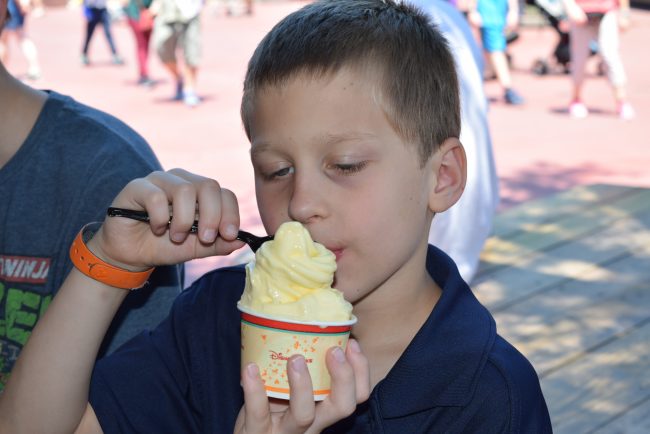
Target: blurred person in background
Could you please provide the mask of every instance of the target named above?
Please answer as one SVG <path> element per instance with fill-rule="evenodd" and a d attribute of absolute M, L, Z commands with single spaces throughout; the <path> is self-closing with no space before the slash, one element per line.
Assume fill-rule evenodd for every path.
<path fill-rule="evenodd" d="M 38 51 L 35 44 L 28 36 L 25 27 L 26 17 L 32 8 L 32 4 L 30 0 L 8 0 L 6 7 L 6 11 L 8 15 L 4 30 L 0 36 L 0 61 L 7 66 L 9 59 L 10 42 L 10 37 L 14 36 L 17 41 L 24 56 L 28 63 L 27 78 L 33 80 L 40 78 L 41 74 L 41 70 L 38 58 Z"/>
<path fill-rule="evenodd" d="M 139 77 L 137 83 L 144 86 L 151 86 L 154 84 L 149 75 L 148 64 L 150 41 L 153 30 L 154 18 L 154 11 L 150 8 L 154 0 L 126 0 L 124 11 L 129 25 L 132 29 L 136 44 L 136 55 L 138 66 Z"/>
<path fill-rule="evenodd" d="M 512 31 L 517 28 L 519 21 L 519 9 L 518 0 L 469 0 L 467 4 L 468 10 L 468 19 L 472 25 L 480 29 L 481 42 L 484 50 L 487 54 L 496 77 L 504 91 L 504 99 L 507 104 L 520 105 L 524 103 L 523 97 L 513 89 L 510 68 L 506 52 L 506 31 Z"/>
<path fill-rule="evenodd" d="M 0 395 L 23 347 L 72 267 L 68 254 L 70 245 L 82 226 L 89 222 L 102 220 L 114 196 L 132 179 L 160 169 L 160 164 L 145 140 L 129 127 L 114 117 L 79 103 L 73 99 L 53 91 L 43 91 L 32 88 L 13 77 L 0 61 L 0 204 L 0 279 Z M 164 267 L 152 274 L 148 285 L 137 291 L 129 291 L 127 304 L 113 321 L 107 338 L 103 341 L 99 356 L 110 353 L 124 342 L 144 330 L 154 328 L 167 314 L 182 285 L 182 266 Z M 6 19 L 7 0 L 0 0 L 0 36 Z M 53 361 L 43 361 L 45 367 Z"/>
<path fill-rule="evenodd" d="M 117 49 L 114 42 L 111 30 L 111 18 L 107 8 L 107 0 L 84 0 L 83 3 L 84 16 L 86 20 L 85 37 L 82 51 L 81 60 L 83 65 L 90 65 L 89 52 L 89 45 L 95 30 L 98 24 L 102 25 L 108 45 L 112 54 L 112 63 L 116 65 L 122 65 L 124 62 L 122 58 L 118 53 Z"/>
<path fill-rule="evenodd" d="M 235 8 L 233 8 L 233 3 L 239 4 L 243 4 L 244 10 L 243 8 L 243 13 L 247 15 L 253 15 L 253 0 L 226 0 L 226 14 L 229 16 L 237 14 L 239 12 L 235 12 Z"/>
<path fill-rule="evenodd" d="M 461 132 L 460 139 L 464 146 L 467 158 L 467 178 L 464 191 L 459 201 L 445 212 L 437 214 L 433 219 L 428 242 L 446 252 L 455 261 L 463 279 L 469 283 L 476 273 L 479 263 L 479 256 L 492 229 L 492 223 L 499 200 L 498 181 L 487 115 L 488 103 L 483 88 L 483 55 L 464 16 L 449 3 L 438 0 L 410 0 L 413 4 L 420 7 L 431 16 L 432 20 L 447 39 L 456 62 L 459 81 L 461 104 Z"/>
<path fill-rule="evenodd" d="M 156 13 L 153 38 L 156 49 L 160 59 L 175 81 L 175 91 L 173 100 L 182 101 L 189 107 L 195 107 L 201 102 L 196 90 L 196 83 L 199 63 L 201 55 L 201 39 L 200 16 L 203 4 L 203 0 L 154 0 L 152 8 Z M 182 69 L 178 64 L 177 57 L 177 50 L 182 51 L 184 60 Z"/>
<path fill-rule="evenodd" d="M 627 100 L 626 87 L 627 78 L 620 54 L 619 45 L 619 29 L 625 31 L 630 26 L 630 13 L 629 0 L 563 0 L 566 12 L 570 22 L 570 43 L 572 87 L 572 98 L 569 108 L 569 114 L 575 118 L 586 118 L 589 112 L 582 99 L 582 91 L 585 78 L 585 66 L 590 53 L 590 41 L 597 38 L 599 52 L 603 60 L 607 75 L 614 92 L 617 114 L 621 119 L 628 120 L 635 118 L 635 111 Z"/>

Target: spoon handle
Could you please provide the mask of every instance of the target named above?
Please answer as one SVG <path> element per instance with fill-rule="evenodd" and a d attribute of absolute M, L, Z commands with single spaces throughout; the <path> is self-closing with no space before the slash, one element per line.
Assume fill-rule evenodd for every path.
<path fill-rule="evenodd" d="M 149 214 L 145 211 L 135 210 L 120 208 L 110 207 L 106 210 L 109 217 L 122 217 L 143 222 L 149 222 Z M 272 236 L 259 237 L 248 232 L 240 230 L 236 238 L 241 241 L 247 243 L 253 252 L 256 252 L 259 247 L 266 241 L 274 239 Z M 196 233 L 198 230 L 198 220 L 195 220 L 190 229 L 190 233 Z M 170 224 L 172 219 L 171 215 L 168 224 Z"/>

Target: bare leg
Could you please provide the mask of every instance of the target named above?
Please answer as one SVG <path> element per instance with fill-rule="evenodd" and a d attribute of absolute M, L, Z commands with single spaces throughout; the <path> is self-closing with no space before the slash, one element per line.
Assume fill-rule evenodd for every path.
<path fill-rule="evenodd" d="M 40 77 L 41 70 L 38 58 L 38 51 L 34 43 L 26 34 L 24 30 L 20 30 L 17 34 L 22 52 L 26 59 L 28 63 L 28 78 L 32 79 L 36 79 Z"/>
<path fill-rule="evenodd" d="M 489 53 L 489 57 L 496 76 L 504 91 L 504 98 L 507 103 L 513 105 L 520 105 L 524 103 L 524 99 L 512 88 L 512 80 L 507 58 L 505 51 L 497 51 Z"/>
<path fill-rule="evenodd" d="M 493 68 L 499 82 L 504 89 L 512 88 L 512 81 L 507 59 L 505 52 L 493 52 L 488 54 Z"/>
<path fill-rule="evenodd" d="M 200 99 L 196 92 L 196 85 L 198 69 L 196 66 L 185 65 L 184 72 L 184 79 L 185 85 L 183 95 L 184 93 L 184 101 L 187 106 L 194 107 L 200 103 Z"/>
<path fill-rule="evenodd" d="M 176 83 L 176 92 L 174 98 L 176 100 L 182 100 L 183 98 L 184 84 L 183 77 L 180 72 L 177 63 L 174 61 L 170 62 L 167 62 L 163 64 L 170 73 L 174 79 Z"/>

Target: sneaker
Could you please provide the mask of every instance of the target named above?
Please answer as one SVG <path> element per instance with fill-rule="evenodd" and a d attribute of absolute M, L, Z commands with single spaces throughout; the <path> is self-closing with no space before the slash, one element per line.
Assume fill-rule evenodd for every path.
<path fill-rule="evenodd" d="M 583 119 L 587 117 L 589 113 L 587 107 L 580 101 L 573 101 L 569 107 L 569 113 L 572 118 L 579 119 Z"/>
<path fill-rule="evenodd" d="M 188 107 L 195 107 L 200 104 L 200 99 L 198 95 L 196 93 L 192 92 L 188 92 L 184 94 L 183 101 Z"/>
<path fill-rule="evenodd" d="M 148 87 L 153 87 L 155 84 L 154 80 L 151 79 L 147 76 L 142 76 L 138 79 L 137 83 L 139 86 Z"/>
<path fill-rule="evenodd" d="M 524 99 L 517 92 L 512 89 L 506 89 L 504 96 L 505 101 L 507 104 L 514 105 L 521 105 L 524 103 Z"/>
<path fill-rule="evenodd" d="M 82 54 L 81 57 L 81 61 L 82 65 L 86 66 L 90 65 L 90 61 L 88 56 L 86 54 Z"/>
<path fill-rule="evenodd" d="M 176 83 L 176 90 L 175 94 L 173 98 L 174 101 L 182 101 L 184 98 L 184 84 L 182 80 L 178 80 Z"/>
<path fill-rule="evenodd" d="M 116 54 L 112 56 L 112 63 L 115 65 L 124 65 L 125 62 L 124 61 L 119 55 Z"/>
<path fill-rule="evenodd" d="M 636 116 L 635 110 L 633 108 L 630 104 L 626 102 L 619 105 L 618 110 L 618 114 L 621 120 L 631 120 L 635 118 Z"/>

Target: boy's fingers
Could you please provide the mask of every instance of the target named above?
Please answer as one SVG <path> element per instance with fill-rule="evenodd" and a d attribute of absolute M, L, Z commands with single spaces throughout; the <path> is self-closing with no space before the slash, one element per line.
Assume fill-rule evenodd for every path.
<path fill-rule="evenodd" d="M 221 189 L 221 204 L 222 208 L 221 213 L 221 218 L 218 231 L 222 238 L 229 241 L 235 240 L 237 236 L 240 224 L 240 216 L 237 198 L 233 192 L 227 189 Z"/>
<path fill-rule="evenodd" d="M 206 244 L 214 243 L 219 230 L 219 226 L 224 214 L 223 191 L 218 182 L 212 179 L 199 176 L 188 173 L 185 173 L 183 177 L 192 182 L 197 191 L 198 232 L 199 239 Z"/>
<path fill-rule="evenodd" d="M 158 235 L 166 233 L 169 216 L 168 204 L 169 200 L 165 191 L 145 178 L 139 178 L 128 183 L 121 193 L 117 196 L 112 204 L 115 207 L 142 209 L 146 210 L 149 216 L 149 224 L 153 232 Z"/>
<path fill-rule="evenodd" d="M 250 363 L 242 369 L 241 376 L 245 402 L 244 407 L 245 414 L 244 419 L 245 432 L 250 434 L 253 433 L 266 433 L 271 431 L 271 420 L 268 399 L 259 373 L 259 369 L 256 364 Z"/>
<path fill-rule="evenodd" d="M 356 403 L 358 404 L 364 402 L 369 398 L 371 390 L 369 364 L 368 360 L 362 352 L 358 342 L 354 339 L 349 339 L 346 351 L 346 355 L 347 359 L 352 366 L 354 373 L 356 392 Z"/>
<path fill-rule="evenodd" d="M 305 358 L 300 355 L 293 355 L 287 362 L 287 371 L 290 389 L 290 393 L 289 410 L 283 416 L 280 424 L 282 433 L 303 433 L 313 424 L 315 413 L 315 404 L 313 398 L 313 388 L 310 374 L 308 370 Z"/>
<path fill-rule="evenodd" d="M 193 209 L 191 226 L 198 214 L 198 237 L 204 244 L 212 244 L 219 235 L 227 241 L 235 240 L 240 223 L 238 203 L 235 195 L 229 190 L 222 188 L 217 181 L 188 172 L 182 169 L 171 169 L 170 174 L 191 184 L 195 192 L 198 209 Z M 179 184 L 180 189 L 184 187 Z"/>
<path fill-rule="evenodd" d="M 148 180 L 162 189 L 167 195 L 168 200 L 171 205 L 173 218 L 169 227 L 169 235 L 172 241 L 178 243 L 182 243 L 187 237 L 195 218 L 196 210 L 197 190 L 194 184 L 189 180 L 179 176 L 173 171 L 167 172 L 154 172 L 147 177 Z"/>
<path fill-rule="evenodd" d="M 348 361 L 344 351 L 339 346 L 329 349 L 326 358 L 327 365 L 331 379 L 331 390 L 330 394 L 323 402 L 319 404 L 314 428 L 323 429 L 337 421 L 346 417 L 353 413 L 357 406 L 355 374 L 353 366 Z"/>

